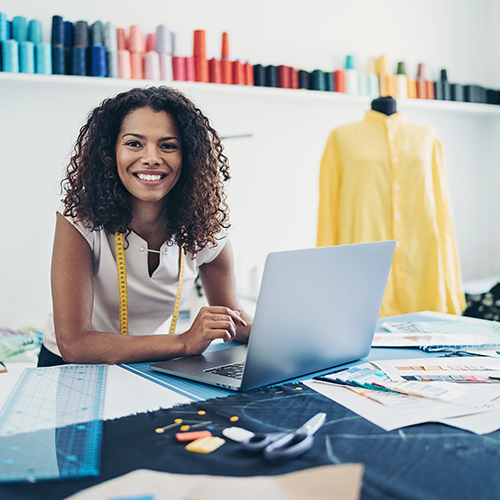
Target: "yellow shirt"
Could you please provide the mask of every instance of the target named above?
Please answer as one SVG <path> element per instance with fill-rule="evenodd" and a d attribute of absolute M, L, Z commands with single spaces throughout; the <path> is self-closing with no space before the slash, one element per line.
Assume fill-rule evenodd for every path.
<path fill-rule="evenodd" d="M 390 116 L 370 110 L 363 121 L 338 127 L 330 133 L 321 162 L 317 245 L 322 246 L 396 239 L 397 246 L 381 310 L 381 317 L 427 310 L 458 314 L 465 308 L 465 302 L 448 195 L 445 169 L 441 144 L 434 129 L 408 122 L 400 112 Z"/>

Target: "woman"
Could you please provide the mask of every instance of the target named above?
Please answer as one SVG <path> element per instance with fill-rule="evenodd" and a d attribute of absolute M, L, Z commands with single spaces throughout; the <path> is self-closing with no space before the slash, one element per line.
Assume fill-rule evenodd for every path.
<path fill-rule="evenodd" d="M 247 341 L 252 320 L 242 309 L 237 295 L 231 247 L 227 237 L 228 209 L 225 201 L 224 184 L 229 178 L 228 165 L 219 136 L 199 109 L 178 91 L 165 87 L 130 90 L 106 100 L 90 114 L 87 122 L 81 129 L 62 185 L 65 197 L 57 215 L 51 274 L 53 311 L 47 325 L 38 366 L 68 363 L 124 363 L 165 359 L 202 353 L 214 339 Z M 186 299 L 199 272 L 209 305 L 201 309 L 190 328 L 179 335 L 155 334 L 172 314 L 171 333 L 175 330 L 179 302 Z"/>

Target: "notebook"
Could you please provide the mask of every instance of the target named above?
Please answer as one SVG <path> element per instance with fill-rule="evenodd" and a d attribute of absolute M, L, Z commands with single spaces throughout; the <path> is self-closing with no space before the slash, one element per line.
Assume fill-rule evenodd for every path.
<path fill-rule="evenodd" d="M 150 365 L 153 370 L 238 391 L 258 388 L 320 371 L 365 357 L 370 350 L 395 249 L 395 241 L 343 245 L 269 253 L 266 261 L 253 324 L 248 344 L 190 357 L 178 358 Z"/>

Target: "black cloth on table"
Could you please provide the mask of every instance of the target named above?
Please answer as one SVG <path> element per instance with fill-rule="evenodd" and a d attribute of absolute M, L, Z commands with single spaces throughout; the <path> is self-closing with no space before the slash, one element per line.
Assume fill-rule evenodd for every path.
<path fill-rule="evenodd" d="M 208 474 L 234 476 L 275 475 L 327 464 L 361 463 L 365 465 L 362 493 L 362 500 L 378 500 L 491 499 L 500 496 L 500 431 L 481 436 L 440 424 L 427 423 L 387 432 L 338 404 L 302 385 L 288 384 L 280 386 L 148 413 L 140 414 L 104 422 L 103 433 L 101 475 L 97 478 L 41 482 L 34 484 L 0 484 L 0 500 L 62 499 L 80 490 L 140 468 L 183 474 Z M 238 426 L 260 432 L 294 430 L 321 410 L 327 413 L 326 422 L 316 435 L 314 447 L 304 455 L 290 461 L 268 462 L 261 456 L 242 451 L 238 443 L 227 440 L 226 444 L 211 454 L 205 455 L 186 451 L 183 444 L 175 440 L 176 429 L 170 429 L 159 435 L 154 429 L 171 424 L 176 417 L 186 420 L 210 420 L 216 427 L 212 434 L 220 436 L 223 427 Z M 180 412 L 187 410 L 206 410 L 205 416 Z M 232 424 L 227 417 L 234 415 L 239 416 L 239 421 Z"/>

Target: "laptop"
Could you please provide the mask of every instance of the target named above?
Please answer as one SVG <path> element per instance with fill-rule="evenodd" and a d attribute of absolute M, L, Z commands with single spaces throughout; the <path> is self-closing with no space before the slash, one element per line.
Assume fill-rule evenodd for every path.
<path fill-rule="evenodd" d="M 252 328 L 248 344 L 152 364 L 152 370 L 237 391 L 246 391 L 314 373 L 365 357 L 370 350 L 395 249 L 395 240 L 277 252 L 269 254 L 266 261 Z"/>

